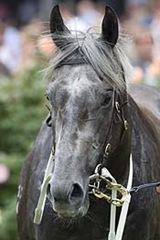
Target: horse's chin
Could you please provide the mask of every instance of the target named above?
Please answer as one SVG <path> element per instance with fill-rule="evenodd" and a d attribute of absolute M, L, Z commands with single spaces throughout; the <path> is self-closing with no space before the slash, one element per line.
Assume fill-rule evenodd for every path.
<path fill-rule="evenodd" d="M 56 213 L 59 218 L 67 220 L 67 219 L 69 220 L 73 219 L 72 220 L 80 219 L 84 217 L 87 213 L 89 208 L 88 204 L 87 206 L 82 206 L 77 209 L 68 208 L 62 209 L 57 209 L 53 206 L 54 213 L 55 211 Z"/>

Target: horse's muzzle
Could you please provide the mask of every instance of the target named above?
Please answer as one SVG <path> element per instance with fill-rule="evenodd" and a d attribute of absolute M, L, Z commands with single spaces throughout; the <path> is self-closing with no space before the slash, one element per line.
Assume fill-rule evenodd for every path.
<path fill-rule="evenodd" d="M 58 216 L 62 217 L 63 218 L 79 218 L 83 217 L 86 213 L 88 209 L 88 204 L 86 204 L 85 195 L 86 195 L 83 190 L 82 186 L 78 183 L 71 184 L 67 182 L 63 182 L 52 181 L 52 183 L 54 182 L 54 186 L 50 185 L 48 191 L 48 197 L 52 204 L 53 208 L 54 211 L 57 212 Z"/>

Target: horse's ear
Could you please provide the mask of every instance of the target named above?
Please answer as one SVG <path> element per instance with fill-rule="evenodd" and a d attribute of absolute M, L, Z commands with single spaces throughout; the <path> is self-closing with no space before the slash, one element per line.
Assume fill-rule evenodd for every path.
<path fill-rule="evenodd" d="M 52 35 L 52 38 L 56 45 L 58 45 L 58 42 L 56 42 L 57 38 L 53 36 L 64 34 L 66 33 L 70 33 L 69 29 L 65 25 L 63 20 L 59 9 L 59 5 L 55 5 L 57 6 L 54 6 L 51 12 L 50 19 L 50 31 Z"/>
<path fill-rule="evenodd" d="M 112 46 L 112 48 L 114 47 L 117 41 L 119 32 L 118 29 L 118 20 L 117 16 L 115 12 L 111 7 L 107 6 L 106 6 L 105 10 L 105 14 L 102 23 L 102 39 L 108 43 Z"/>

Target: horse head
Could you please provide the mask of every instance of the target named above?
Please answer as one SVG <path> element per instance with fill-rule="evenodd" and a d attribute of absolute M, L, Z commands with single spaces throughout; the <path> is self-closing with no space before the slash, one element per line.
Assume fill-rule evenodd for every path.
<path fill-rule="evenodd" d="M 52 81 L 48 87 L 47 94 L 51 107 L 52 128 L 54 141 L 53 143 L 55 151 L 55 161 L 53 175 L 50 184 L 49 197 L 54 209 L 60 217 L 75 218 L 83 217 L 87 212 L 89 208 L 89 178 L 98 164 L 106 162 L 113 172 L 115 167 L 112 168 L 112 162 L 114 161 L 115 153 L 124 137 L 124 132 L 127 127 L 127 101 L 126 86 L 123 69 L 121 61 L 118 57 L 118 49 L 116 46 L 119 34 L 117 17 L 115 13 L 111 8 L 107 6 L 103 20 L 101 34 L 80 33 L 72 34 L 64 23 L 58 6 L 55 6 L 52 11 L 50 21 L 50 27 L 53 41 L 57 47 L 57 52 L 55 58 L 52 63 L 53 71 Z M 106 145 L 108 146 L 106 155 L 105 154 Z M 105 155 L 111 156 L 109 158 Z"/>

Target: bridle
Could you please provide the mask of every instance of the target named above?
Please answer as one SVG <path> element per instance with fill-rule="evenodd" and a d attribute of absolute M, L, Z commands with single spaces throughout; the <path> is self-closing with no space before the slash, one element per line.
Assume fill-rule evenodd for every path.
<path fill-rule="evenodd" d="M 111 205 L 110 229 L 108 239 L 111 240 L 113 239 L 120 240 L 123 234 L 123 230 L 125 225 L 125 221 L 127 216 L 128 209 L 131 196 L 130 195 L 129 190 L 132 186 L 133 173 L 133 169 L 132 156 L 130 159 L 130 170 L 127 188 L 125 188 L 121 185 L 117 183 L 113 176 L 111 175 L 106 166 L 106 162 L 109 157 L 111 150 L 112 131 L 114 126 L 118 124 L 122 124 L 121 140 L 128 128 L 128 123 L 125 117 L 124 111 L 123 107 L 127 104 L 127 101 L 120 103 L 119 98 L 120 100 L 120 95 L 115 91 L 113 91 L 113 98 L 111 120 L 112 120 L 108 131 L 106 135 L 106 139 L 102 156 L 102 160 L 100 164 L 97 165 L 94 174 L 90 176 L 90 182 L 89 186 L 91 191 L 89 192 L 99 199 L 103 198 L 108 201 Z M 35 215 L 34 222 L 40 224 L 45 204 L 47 187 L 51 179 L 54 159 L 54 150 L 52 150 L 48 163 L 45 174 L 44 180 L 42 184 L 41 192 L 37 207 L 35 211 Z M 115 230 L 116 214 L 116 207 L 122 206 L 123 204 L 122 211 L 120 217 L 120 221 L 118 226 L 117 233 L 118 238 L 116 238 Z M 107 191 L 109 188 L 112 192 L 110 196 L 101 190 L 101 182 L 105 183 Z M 51 111 L 50 115 L 46 122 L 49 127 L 52 125 L 48 123 L 51 121 Z M 121 193 L 122 199 L 117 198 L 117 192 Z"/>
<path fill-rule="evenodd" d="M 116 206 L 122 206 L 123 202 L 125 202 L 125 198 L 127 191 L 122 185 L 119 189 L 116 185 L 117 183 L 113 176 L 112 177 L 107 168 L 107 161 L 112 151 L 112 134 L 114 126 L 117 125 L 122 124 L 122 129 L 120 138 L 120 142 L 128 128 L 128 122 L 125 116 L 124 108 L 127 104 L 127 94 L 128 93 L 124 92 L 126 98 L 123 100 L 120 93 L 113 89 L 113 94 L 111 119 L 109 128 L 106 134 L 106 138 L 103 149 L 102 154 L 101 162 L 97 166 L 94 174 L 90 176 L 90 184 L 89 186 L 93 195 L 98 198 L 105 198 L 111 205 L 111 213 L 112 211 L 111 218 L 112 218 L 110 226 L 110 234 L 108 235 L 113 235 L 115 231 L 115 222 Z M 54 166 L 54 150 L 52 149 L 51 153 L 45 173 L 44 179 L 41 187 L 41 191 L 37 207 L 35 211 L 35 215 L 34 222 L 40 224 L 42 216 L 46 199 L 47 187 L 51 179 Z M 64 60 L 58 64 L 57 69 L 64 65 L 71 65 L 86 64 L 86 60 L 81 56 L 77 58 L 76 57 L 76 61 L 71 58 Z M 106 183 L 106 189 L 110 189 L 114 188 L 112 192 L 112 197 L 107 195 L 101 191 L 100 185 L 102 181 Z M 50 127 L 52 126 L 52 113 L 49 107 L 49 116 L 46 121 L 47 126 Z M 121 200 L 117 199 L 117 191 L 121 192 L 122 198 Z M 132 176 L 130 181 L 132 184 Z"/>
<path fill-rule="evenodd" d="M 111 151 L 112 153 L 112 148 L 113 128 L 117 126 L 118 125 L 122 125 L 120 140 L 119 142 L 121 142 L 125 133 L 128 129 L 128 121 L 126 117 L 124 112 L 124 108 L 128 103 L 127 98 L 124 102 L 121 98 L 120 93 L 117 93 L 116 90 L 114 90 L 113 95 L 112 114 L 110 124 L 110 126 L 106 135 L 103 151 L 103 157 L 101 165 L 102 167 L 107 165 L 106 164 L 107 158 L 109 158 Z M 120 101 L 123 101 L 121 104 Z"/>
<path fill-rule="evenodd" d="M 131 199 L 131 192 L 135 192 L 142 188 L 160 186 L 160 182 L 142 185 L 137 187 L 132 188 L 133 174 L 133 167 L 132 154 L 130 154 L 128 183 L 126 188 L 121 185 L 117 183 L 116 179 L 111 175 L 106 166 L 107 159 L 109 158 L 112 151 L 112 132 L 114 124 L 122 124 L 122 128 L 121 135 L 120 139 L 122 140 L 125 133 L 128 129 L 128 120 L 126 119 L 124 107 L 128 104 L 127 97 L 127 93 L 125 93 L 126 98 L 121 100 L 120 94 L 114 91 L 114 99 L 112 109 L 112 120 L 109 129 L 106 135 L 106 139 L 103 150 L 103 154 L 102 161 L 96 167 L 94 173 L 90 177 L 90 182 L 89 186 L 92 194 L 96 197 L 100 199 L 104 199 L 111 204 L 110 223 L 110 229 L 108 237 L 108 240 L 121 240 L 122 238 L 126 220 L 130 201 Z M 44 178 L 42 184 L 37 206 L 35 210 L 34 223 L 40 224 L 43 214 L 45 204 L 47 195 L 47 187 L 51 180 L 54 168 L 54 149 L 52 149 L 45 172 Z M 117 229 L 115 234 L 116 222 L 116 207 L 119 207 L 122 206 L 121 212 Z M 49 116 L 46 121 L 46 123 L 50 128 L 52 125 L 52 115 L 50 110 Z M 101 182 L 105 183 L 105 190 L 111 190 L 111 195 L 108 195 L 101 187 Z M 83 61 L 78 60 L 75 64 L 84 64 L 84 59 Z M 73 61 L 67 62 L 68 65 L 73 65 Z M 66 62 L 62 62 L 58 67 L 66 64 Z M 121 194 L 121 198 L 117 198 L 117 193 Z"/>
<path fill-rule="evenodd" d="M 113 128 L 117 125 L 121 124 L 122 126 L 120 141 L 122 140 L 125 133 L 128 129 L 128 121 L 125 115 L 124 108 L 128 103 L 126 90 L 123 90 L 123 95 L 124 93 L 125 97 L 121 97 L 122 93 L 118 92 L 117 90 L 113 89 L 113 97 L 112 104 L 111 109 L 112 107 L 111 119 L 109 128 L 106 134 L 104 146 L 102 152 L 100 161 L 97 167 L 96 166 L 96 171 L 100 174 L 103 168 L 107 168 L 107 161 L 112 151 L 112 136 Z M 58 64 L 57 68 L 59 68 L 65 65 L 78 65 L 85 64 L 87 63 L 85 59 L 81 56 L 77 58 L 76 57 L 76 61 L 71 58 L 69 57 Z M 52 126 L 52 113 L 49 107 L 47 107 L 49 111 L 49 115 L 46 121 L 47 126 L 50 127 Z"/>

